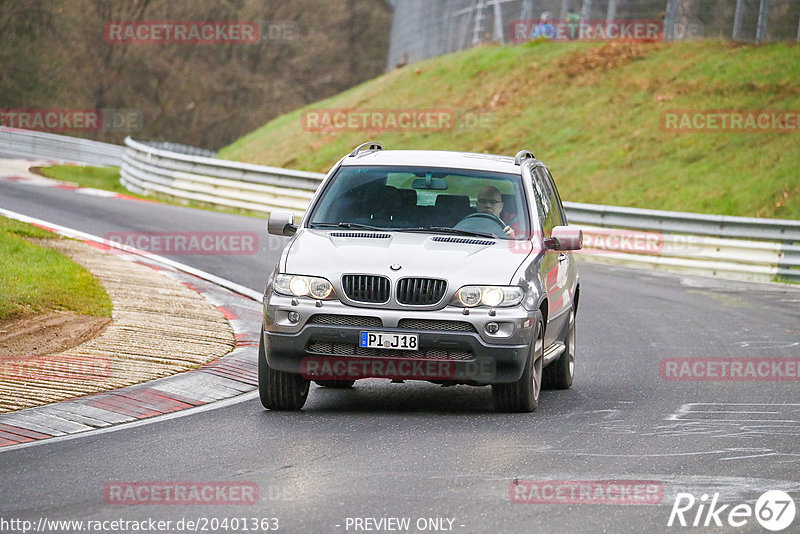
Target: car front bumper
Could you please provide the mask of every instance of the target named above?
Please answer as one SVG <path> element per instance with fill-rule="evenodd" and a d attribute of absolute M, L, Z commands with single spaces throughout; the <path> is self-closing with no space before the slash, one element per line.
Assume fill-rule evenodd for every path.
<path fill-rule="evenodd" d="M 272 293 L 264 310 L 264 344 L 268 365 L 275 370 L 300 374 L 311 380 L 344 380 L 372 377 L 398 379 L 417 379 L 451 383 L 486 384 L 515 382 L 521 377 L 529 354 L 534 314 L 521 306 L 495 309 L 493 316 L 488 309 L 471 309 L 466 316 L 461 308 L 451 307 L 430 311 L 407 309 L 365 308 L 345 305 L 337 301 L 326 301 L 319 305 L 309 299 L 291 299 Z M 380 349 L 359 347 L 360 335 L 362 331 L 418 335 L 419 350 Z M 497 322 L 501 329 L 494 335 L 485 331 L 488 322 Z M 297 312 L 299 318 L 295 324 L 288 320 L 289 312 Z"/>

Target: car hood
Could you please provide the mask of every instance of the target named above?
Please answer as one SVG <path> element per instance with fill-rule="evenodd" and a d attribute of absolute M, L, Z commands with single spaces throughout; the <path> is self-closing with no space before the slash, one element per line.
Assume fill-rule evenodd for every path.
<path fill-rule="evenodd" d="M 447 279 L 452 289 L 468 284 L 503 285 L 509 284 L 518 267 L 531 251 L 530 242 L 487 239 L 424 233 L 340 231 L 301 229 L 288 250 L 283 272 L 294 274 L 323 276 L 338 287 L 342 274 L 371 274 L 384 275 L 393 280 L 406 277 L 426 277 Z M 390 236 L 380 238 L 375 235 Z"/>

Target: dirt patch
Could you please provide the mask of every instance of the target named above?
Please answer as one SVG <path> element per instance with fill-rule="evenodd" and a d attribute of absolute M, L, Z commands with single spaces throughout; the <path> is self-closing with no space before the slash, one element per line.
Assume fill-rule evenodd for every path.
<path fill-rule="evenodd" d="M 81 315 L 70 312 L 49 312 L 0 322 L 0 360 L 9 359 L 29 358 L 61 352 L 77 346 L 100 335 L 112 323 L 112 318 Z"/>
<path fill-rule="evenodd" d="M 569 77 L 573 77 L 599 69 L 604 71 L 621 66 L 660 48 L 660 44 L 633 42 L 610 42 L 604 46 L 577 51 L 559 60 L 558 67 Z"/>
<path fill-rule="evenodd" d="M 156 270 L 84 243 L 67 239 L 51 239 L 40 243 L 66 255 L 89 270 L 101 283 L 113 301 L 113 322 L 103 318 L 104 325 L 74 324 L 74 318 L 52 317 L 37 324 L 29 315 L 30 323 L 0 328 L 6 335 L 23 337 L 13 341 L 15 347 L 27 347 L 23 354 L 14 354 L 12 359 L 0 358 L 0 414 L 123 387 L 197 368 L 230 352 L 236 345 L 234 332 L 222 312 L 202 295 Z M 76 345 L 51 355 L 47 339 L 67 338 Z M 30 347 L 37 346 L 38 356 L 31 356 Z M 0 343 L 6 349 L 12 346 L 10 341 Z M 28 325 L 29 333 L 21 333 Z"/>

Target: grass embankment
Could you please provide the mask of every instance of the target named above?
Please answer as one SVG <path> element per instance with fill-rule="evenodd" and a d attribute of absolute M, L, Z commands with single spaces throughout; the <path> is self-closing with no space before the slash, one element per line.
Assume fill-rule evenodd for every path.
<path fill-rule="evenodd" d="M 86 269 L 56 251 L 37 246 L 25 238 L 51 239 L 59 237 L 38 227 L 0 217 L 0 257 L 3 265 L 0 269 L 0 322 L 20 316 L 55 311 L 71 311 L 77 314 L 111 318 L 112 301 L 97 279 Z"/>
<path fill-rule="evenodd" d="M 688 41 L 672 43 L 614 43 L 606 44 L 535 42 L 513 47 L 483 47 L 421 62 L 399 69 L 333 97 L 279 117 L 220 151 L 221 158 L 325 173 L 340 156 L 366 140 L 378 140 L 388 149 L 443 149 L 512 154 L 527 147 L 550 166 L 564 198 L 571 201 L 693 212 L 796 219 L 800 217 L 800 133 L 758 132 L 674 133 L 662 129 L 662 113 L 675 110 L 800 110 L 800 46 L 792 44 L 746 45 L 715 41 Z M 346 131 L 322 133 L 305 131 L 300 123 L 303 111 L 333 108 L 453 109 L 460 120 L 455 128 L 445 131 Z"/>

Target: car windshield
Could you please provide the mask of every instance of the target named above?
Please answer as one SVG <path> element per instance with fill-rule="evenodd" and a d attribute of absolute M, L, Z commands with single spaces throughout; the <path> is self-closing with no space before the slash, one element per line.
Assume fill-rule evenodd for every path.
<path fill-rule="evenodd" d="M 524 239 L 530 235 L 526 204 L 520 176 L 502 173 L 460 169 L 408 167 L 346 166 L 339 169 L 315 206 L 309 220 L 309 226 L 313 228 L 335 227 L 405 231 L 425 231 L 494 237 L 505 239 Z"/>

